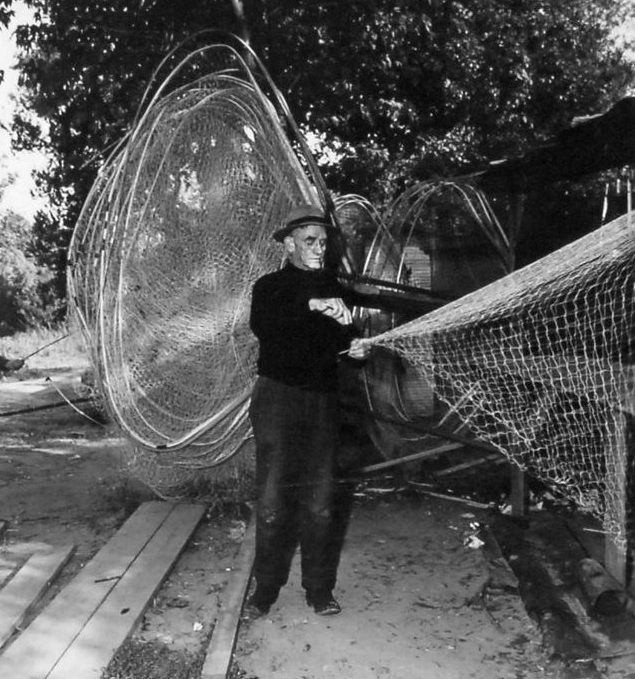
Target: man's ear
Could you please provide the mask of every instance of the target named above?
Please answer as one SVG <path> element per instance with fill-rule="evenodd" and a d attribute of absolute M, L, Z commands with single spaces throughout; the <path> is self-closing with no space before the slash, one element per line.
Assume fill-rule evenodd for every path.
<path fill-rule="evenodd" d="M 295 245 L 294 237 L 290 234 L 285 237 L 283 241 L 285 252 L 288 254 L 292 254 L 295 250 L 296 246 Z"/>

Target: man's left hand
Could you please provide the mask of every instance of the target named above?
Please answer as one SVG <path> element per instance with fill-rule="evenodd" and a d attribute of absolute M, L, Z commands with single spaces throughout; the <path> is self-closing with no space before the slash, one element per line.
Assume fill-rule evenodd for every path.
<path fill-rule="evenodd" d="M 359 360 L 365 360 L 369 355 L 371 350 L 371 346 L 359 338 L 354 338 L 351 342 L 348 352 L 349 357 Z"/>

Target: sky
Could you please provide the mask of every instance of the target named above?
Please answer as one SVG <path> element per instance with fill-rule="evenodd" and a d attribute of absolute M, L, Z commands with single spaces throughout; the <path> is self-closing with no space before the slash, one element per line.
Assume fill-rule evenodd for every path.
<path fill-rule="evenodd" d="M 10 172 L 17 174 L 18 178 L 14 184 L 6 190 L 0 202 L 0 211 L 11 210 L 31 221 L 35 212 L 45 204 L 44 200 L 34 198 L 31 194 L 34 184 L 30 173 L 35 169 L 43 169 L 47 160 L 39 153 L 16 152 L 11 150 L 9 132 L 6 128 L 10 127 L 14 106 L 14 95 L 17 88 L 18 74 L 14 67 L 16 58 L 13 34 L 16 25 L 29 22 L 30 13 L 20 2 L 14 3 L 15 15 L 8 29 L 0 28 L 0 69 L 4 70 L 5 75 L 0 87 L 0 176 Z"/>

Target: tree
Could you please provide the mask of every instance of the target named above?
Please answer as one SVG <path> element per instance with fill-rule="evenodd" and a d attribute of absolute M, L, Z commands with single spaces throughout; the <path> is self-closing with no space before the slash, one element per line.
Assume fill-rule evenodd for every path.
<path fill-rule="evenodd" d="M 28 254 L 27 238 L 30 231 L 30 225 L 19 215 L 10 211 L 0 214 L 0 335 L 39 325 L 47 321 L 52 321 L 54 314 L 50 313 L 51 309 L 46 309 L 41 296 L 41 288 L 51 277 L 50 273 L 36 262 L 33 256 Z"/>
<path fill-rule="evenodd" d="M 0 26 L 4 26 L 6 28 L 9 24 L 10 20 L 13 15 L 13 11 L 11 10 L 12 0 L 0 0 Z"/>
<path fill-rule="evenodd" d="M 51 272 L 37 263 L 32 251 L 32 227 L 24 218 L 10 210 L 0 211 L 0 335 L 6 334 L 53 320 L 56 311 L 44 301 L 43 290 L 46 284 L 52 277 Z M 3 172 L 0 181 L 0 200 L 5 190 L 12 184 L 15 178 L 12 174 Z"/>
<path fill-rule="evenodd" d="M 327 182 L 334 191 L 363 193 L 381 206 L 413 179 L 466 172 L 488 159 L 518 152 L 526 144 L 544 139 L 579 113 L 597 113 L 621 96 L 633 78 L 633 70 L 611 38 L 611 30 L 632 10 L 626 0 L 434 0 L 351 0 L 347 3 L 306 0 L 187 0 L 177 3 L 159 0 L 78 3 L 74 0 L 26 0 L 40 14 L 37 25 L 21 27 L 17 36 L 22 52 L 22 83 L 28 92 L 14 126 L 15 141 L 24 149 L 45 144 L 55 156 L 51 167 L 40 176 L 40 185 L 52 201 L 52 211 L 36 219 L 39 258 L 57 269 L 59 287 L 62 292 L 65 251 L 74 224 L 103 154 L 122 136 L 130 124 L 155 67 L 170 48 L 202 28 L 217 28 L 247 35 L 288 100 L 296 118 L 326 149 L 336 149 L 339 163 L 323 166 Z M 29 111 L 47 120 L 48 136 L 43 133 Z"/>
<path fill-rule="evenodd" d="M 0 29 L 9 27 L 8 26 L 13 13 L 11 9 L 12 0 L 0 0 Z M 0 68 L 0 83 L 2 83 L 4 76 L 4 71 Z"/>
<path fill-rule="evenodd" d="M 612 44 L 610 34 L 629 7 L 611 0 L 576 0 L 567 4 L 551 0 L 494 0 L 474 1 L 410 0 L 371 3 L 354 0 L 348 3 L 277 2 L 274 10 L 268 2 L 258 19 L 263 30 L 252 29 L 254 45 L 265 57 L 299 120 L 306 120 L 329 139 L 338 139 L 350 148 L 343 171 L 329 175 L 330 182 L 345 192 L 353 189 L 381 201 L 394 193 L 396 181 L 466 170 L 483 160 L 518 152 L 525 143 L 543 139 L 581 113 L 596 113 L 610 105 L 633 80 L 633 69 Z"/>

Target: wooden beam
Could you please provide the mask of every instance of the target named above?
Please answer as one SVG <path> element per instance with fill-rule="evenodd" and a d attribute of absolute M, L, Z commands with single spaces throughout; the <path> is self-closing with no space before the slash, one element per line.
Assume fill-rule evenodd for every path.
<path fill-rule="evenodd" d="M 204 505 L 178 504 L 169 515 L 119 580 L 48 675 L 46 679 L 87 679 L 99 677 L 119 647 L 125 640 L 141 618 L 149 602 L 162 583 L 204 514 Z"/>
<path fill-rule="evenodd" d="M 364 286 L 370 286 L 380 288 L 377 293 L 366 293 L 362 292 L 358 293 L 360 295 L 359 306 L 366 306 L 364 299 L 368 300 L 368 307 L 373 308 L 372 304 L 377 301 L 381 302 L 382 296 L 392 293 L 399 293 L 403 298 L 416 303 L 426 303 L 434 308 L 444 305 L 453 300 L 453 297 L 445 296 L 423 288 L 365 275 L 338 272 L 337 277 L 347 281 L 352 282 L 353 286 L 357 284 Z M 395 295 L 391 295 L 385 299 L 398 299 Z"/>
<path fill-rule="evenodd" d="M 245 533 L 238 557 L 222 596 L 221 607 L 202 670 L 201 679 L 225 679 L 229 671 L 236 640 L 241 611 L 246 594 L 252 569 L 255 550 L 255 517 L 250 523 Z"/>
<path fill-rule="evenodd" d="M 438 477 L 449 475 L 453 473 L 478 466 L 492 461 L 495 464 L 500 464 L 509 461 L 500 453 L 494 453 L 483 457 L 437 471 L 433 472 L 433 476 Z"/>
<path fill-rule="evenodd" d="M 390 460 L 370 465 L 358 469 L 353 473 L 365 473 L 379 470 L 405 463 L 437 456 L 443 453 L 462 448 L 464 444 L 456 443 L 450 443 L 448 444 L 440 445 L 433 448 Z"/>
<path fill-rule="evenodd" d="M 75 546 L 69 546 L 47 552 L 37 552 L 32 555 L 0 592 L 0 647 L 4 646 L 9 639 L 20 626 L 29 612 L 47 590 L 74 552 Z"/>
<path fill-rule="evenodd" d="M 492 163 L 482 172 L 477 174 L 478 185 L 486 190 L 522 193 L 563 180 L 570 180 L 611 168 L 632 164 L 635 160 L 635 97 L 626 97 L 616 103 L 605 113 L 578 119 L 577 124 L 563 130 L 539 146 L 527 150 L 524 155 Z"/>

